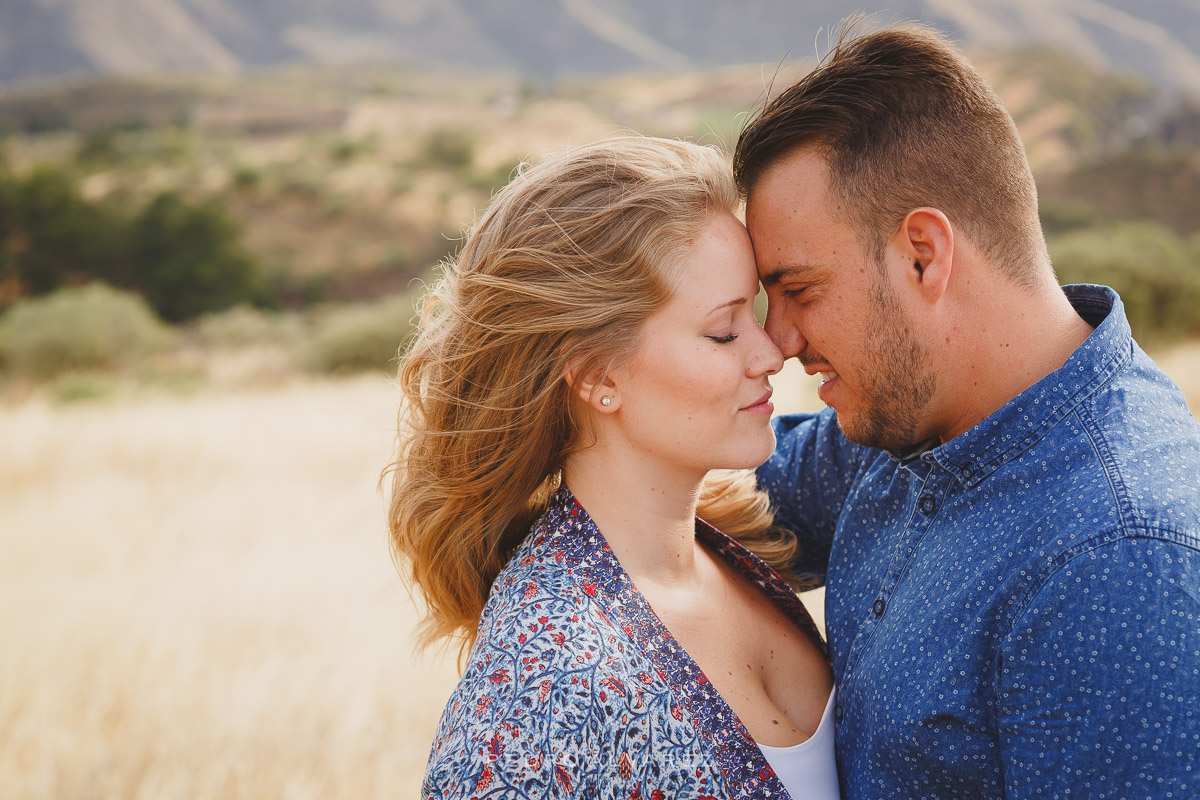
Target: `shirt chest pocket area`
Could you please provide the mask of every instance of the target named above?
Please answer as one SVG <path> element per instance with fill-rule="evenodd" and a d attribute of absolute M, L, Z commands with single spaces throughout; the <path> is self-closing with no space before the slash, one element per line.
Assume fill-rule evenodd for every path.
<path fill-rule="evenodd" d="M 989 698 L 981 697 L 981 684 L 965 663 L 955 664 L 953 655 L 922 663 L 872 659 L 878 670 L 864 665 L 854 679 L 854 688 L 843 702 L 864 704 L 871 709 L 871 718 L 862 720 L 862 724 L 873 727 L 872 741 L 877 750 L 869 758 L 878 765 L 897 762 L 938 764 L 948 777 L 962 770 L 962 778 L 978 773 L 981 764 L 993 762 L 999 767 L 999 744 L 994 734 L 994 702 Z M 845 713 L 852 715 L 861 710 L 846 708 Z"/>

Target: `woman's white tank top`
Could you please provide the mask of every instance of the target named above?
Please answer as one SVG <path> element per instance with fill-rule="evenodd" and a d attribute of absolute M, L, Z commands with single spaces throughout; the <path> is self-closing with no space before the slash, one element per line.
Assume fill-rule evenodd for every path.
<path fill-rule="evenodd" d="M 831 692 L 816 732 L 806 741 L 787 747 L 775 747 L 759 744 L 760 750 L 793 800 L 840 800 L 839 786 L 835 759 L 833 710 L 835 702 L 836 687 Z"/>

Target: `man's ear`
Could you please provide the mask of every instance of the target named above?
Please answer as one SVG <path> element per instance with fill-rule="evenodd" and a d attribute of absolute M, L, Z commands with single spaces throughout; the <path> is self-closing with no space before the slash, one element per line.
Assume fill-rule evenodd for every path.
<path fill-rule="evenodd" d="M 567 369 L 564 376 L 568 384 L 579 399 L 586 405 L 601 413 L 607 413 L 617 410 L 620 404 L 620 398 L 616 383 L 611 375 L 601 368 L 595 368 L 585 374 L 575 366 Z"/>
<path fill-rule="evenodd" d="M 909 284 L 930 301 L 937 301 L 946 290 L 954 264 L 954 228 L 945 214 L 939 210 L 928 206 L 911 210 L 905 217 L 894 239 L 894 243 L 901 259 L 905 262 L 904 271 Z"/>

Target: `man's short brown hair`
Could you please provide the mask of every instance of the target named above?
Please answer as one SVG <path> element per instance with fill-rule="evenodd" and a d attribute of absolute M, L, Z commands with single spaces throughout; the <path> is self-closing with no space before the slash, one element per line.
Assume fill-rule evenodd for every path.
<path fill-rule="evenodd" d="M 905 24 L 853 37 L 848 26 L 837 45 L 811 72 L 766 104 L 741 133 L 734 156 L 735 179 L 743 195 L 749 195 L 766 169 L 799 148 L 812 147 L 822 153 L 830 169 L 829 196 L 842 205 L 865 246 L 879 258 L 887 241 L 911 209 L 924 206 L 939 208 L 1003 272 L 1021 284 L 1033 284 L 1037 269 L 1048 261 L 1038 216 L 1036 189 L 1015 124 L 992 89 L 966 59 L 940 35 L 920 25 Z"/>

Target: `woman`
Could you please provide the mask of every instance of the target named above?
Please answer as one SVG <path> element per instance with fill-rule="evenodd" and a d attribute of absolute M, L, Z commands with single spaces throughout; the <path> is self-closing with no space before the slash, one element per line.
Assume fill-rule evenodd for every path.
<path fill-rule="evenodd" d="M 773 451 L 769 376 L 781 367 L 781 355 L 752 316 L 757 280 L 749 237 L 731 212 L 738 200 L 724 161 L 711 149 L 676 141 L 626 137 L 586 146 L 526 171 L 497 194 L 429 302 L 419 337 L 399 371 L 406 402 L 388 520 L 395 548 L 428 604 L 427 639 L 458 635 L 469 649 L 464 673 L 439 723 L 422 790 L 425 797 L 785 797 L 803 787 L 805 797 L 836 797 L 831 721 L 832 681 L 820 637 L 793 591 L 766 562 L 785 564 L 795 544 L 770 535 L 771 515 L 747 472 L 704 485 L 710 469 L 755 467 Z"/>

